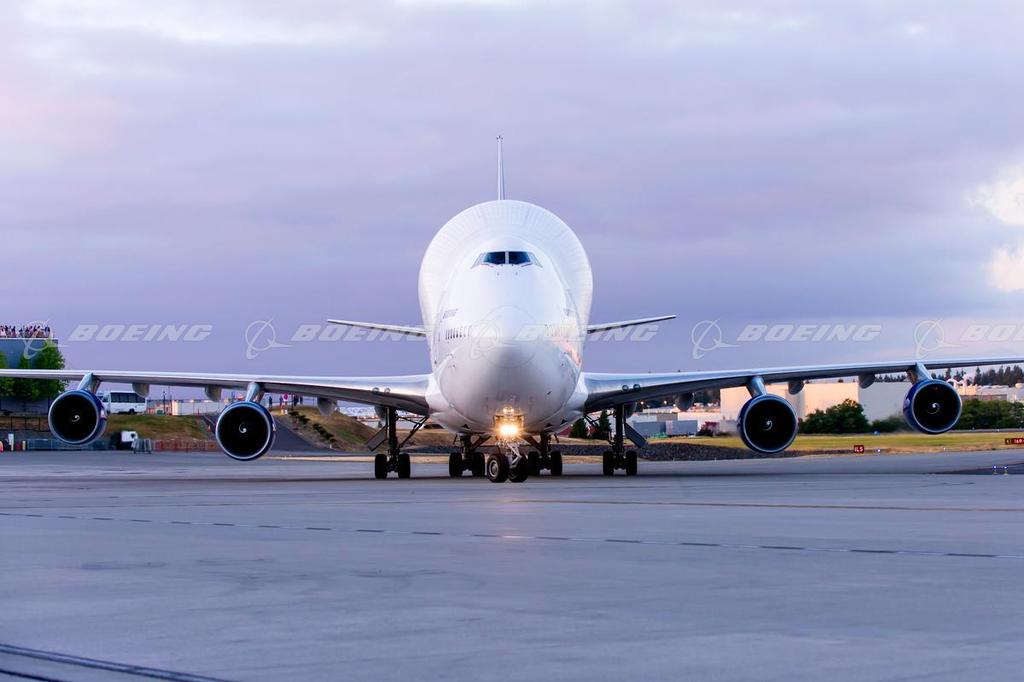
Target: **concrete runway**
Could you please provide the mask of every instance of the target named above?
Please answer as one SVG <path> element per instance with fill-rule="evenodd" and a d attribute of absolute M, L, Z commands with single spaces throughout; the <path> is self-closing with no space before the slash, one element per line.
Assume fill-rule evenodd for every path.
<path fill-rule="evenodd" d="M 139 455 L 127 453 L 4 453 L 0 459 L 0 677 L 72 680 L 114 679 L 359 680 L 397 679 L 572 680 L 800 680 L 1019 679 L 1024 669 L 1024 476 L 952 474 L 1024 463 L 1024 451 L 641 464 L 638 478 L 601 478 L 598 464 L 566 464 L 566 477 L 496 485 L 481 479 L 447 479 L 445 464 L 413 464 L 413 481 L 373 481 L 370 462 L 267 459 L 242 465 L 215 453 Z"/>

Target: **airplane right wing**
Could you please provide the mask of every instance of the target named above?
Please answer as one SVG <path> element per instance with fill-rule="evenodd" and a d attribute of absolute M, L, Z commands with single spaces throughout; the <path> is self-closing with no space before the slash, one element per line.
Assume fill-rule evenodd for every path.
<path fill-rule="evenodd" d="M 587 326 L 587 334 L 595 333 L 609 330 L 642 325 L 673 319 L 677 316 L 673 315 L 666 315 L 605 323 L 592 324 Z"/>
<path fill-rule="evenodd" d="M 327 322 L 332 324 L 383 331 L 403 335 L 417 337 L 427 337 L 427 331 L 424 327 L 418 326 L 408 326 L 347 320 L 333 319 L 328 319 Z"/>

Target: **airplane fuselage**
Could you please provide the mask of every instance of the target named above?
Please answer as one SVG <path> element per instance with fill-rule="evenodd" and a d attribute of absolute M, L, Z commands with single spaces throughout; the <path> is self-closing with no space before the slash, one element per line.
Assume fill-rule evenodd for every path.
<path fill-rule="evenodd" d="M 592 291 L 592 274 L 583 248 L 569 227 L 550 212 L 526 202 L 500 200 L 483 203 L 463 211 L 441 229 L 426 252 L 420 272 L 420 296 L 424 325 L 428 332 L 433 381 L 427 397 L 433 418 L 447 429 L 461 433 L 492 432 L 497 415 L 517 414 L 528 434 L 555 431 L 580 415 L 585 396 L 580 382 L 583 345 Z"/>

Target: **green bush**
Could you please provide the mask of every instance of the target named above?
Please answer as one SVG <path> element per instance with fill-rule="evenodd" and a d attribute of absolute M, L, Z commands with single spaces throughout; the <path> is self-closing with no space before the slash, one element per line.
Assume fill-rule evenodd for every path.
<path fill-rule="evenodd" d="M 894 415 L 889 417 L 872 421 L 870 427 L 871 432 L 888 433 L 909 429 L 909 426 L 900 415 Z"/>
<path fill-rule="evenodd" d="M 1014 429 L 1024 427 L 1024 403 L 1008 402 L 1004 400 L 996 400 L 986 401 L 974 399 L 963 400 L 963 410 L 961 418 L 955 429 L 960 430 L 983 429 L 1000 429 L 1007 428 Z"/>
<path fill-rule="evenodd" d="M 864 414 L 863 407 L 857 402 L 849 398 L 841 403 L 830 407 L 825 410 L 816 410 L 800 421 L 800 432 L 807 434 L 831 434 L 864 433 L 869 431 L 869 424 Z"/>

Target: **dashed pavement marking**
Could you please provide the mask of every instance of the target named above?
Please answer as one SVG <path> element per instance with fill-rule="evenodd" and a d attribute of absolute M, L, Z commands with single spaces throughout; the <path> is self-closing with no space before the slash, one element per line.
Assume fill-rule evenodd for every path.
<path fill-rule="evenodd" d="M 330 532 L 350 534 L 374 534 L 400 536 L 422 536 L 485 539 L 496 540 L 520 540 L 544 542 L 595 543 L 672 547 L 707 548 L 818 553 L 844 553 L 930 557 L 999 559 L 1024 560 L 1024 554 L 1004 554 L 973 552 L 957 552 L 857 547 L 824 547 L 770 544 L 727 543 L 687 540 L 667 540 L 612 537 L 585 537 L 499 533 L 462 533 L 427 530 L 404 530 L 373 528 L 340 528 L 321 526 L 291 526 L 276 524 L 243 524 L 224 522 L 201 522 L 182 520 L 166 520 L 65 515 L 49 515 L 30 513 L 0 512 L 0 517 L 51 518 L 88 521 L 92 520 L 117 522 L 278 530 Z"/>

